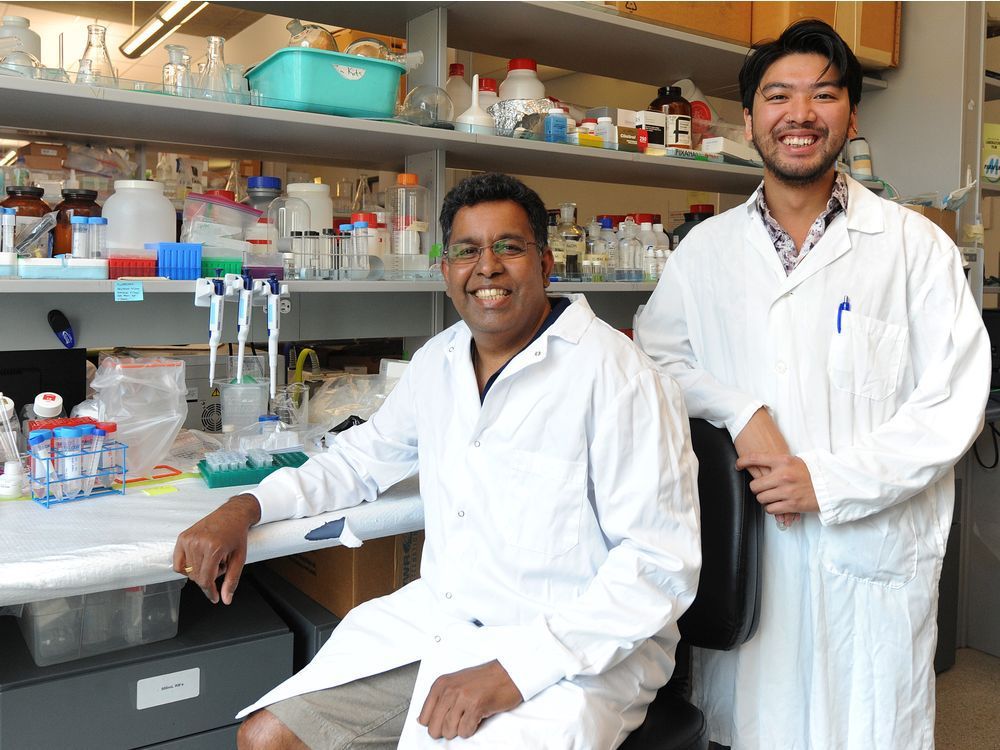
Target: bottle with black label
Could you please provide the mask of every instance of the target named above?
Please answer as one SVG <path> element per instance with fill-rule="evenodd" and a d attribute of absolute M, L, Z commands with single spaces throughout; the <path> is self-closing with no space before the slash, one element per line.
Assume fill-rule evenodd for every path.
<path fill-rule="evenodd" d="M 666 120 L 665 147 L 692 149 L 692 111 L 690 102 L 683 97 L 679 87 L 672 86 L 667 88 L 665 99 L 666 103 L 662 104 L 661 108 Z"/>

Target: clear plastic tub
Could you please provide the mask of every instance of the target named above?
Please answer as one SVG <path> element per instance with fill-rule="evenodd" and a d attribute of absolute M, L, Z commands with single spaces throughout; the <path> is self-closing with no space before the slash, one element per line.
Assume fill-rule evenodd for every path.
<path fill-rule="evenodd" d="M 32 279 L 86 279 L 107 280 L 109 272 L 108 259 L 79 259 L 64 255 L 57 258 L 20 258 L 17 267 L 17 273 L 21 278 Z"/>
<path fill-rule="evenodd" d="M 405 71 L 404 66 L 395 62 L 310 48 L 286 47 L 275 52 L 247 73 L 252 91 L 252 102 L 264 106 L 354 117 L 391 117 L 394 112 L 400 78 Z"/>
<path fill-rule="evenodd" d="M 18 622 L 33 659 L 38 666 L 45 666 L 175 637 L 177 630 L 180 596 L 185 580 L 173 580 L 168 582 L 36 602 L 25 605 Z"/>

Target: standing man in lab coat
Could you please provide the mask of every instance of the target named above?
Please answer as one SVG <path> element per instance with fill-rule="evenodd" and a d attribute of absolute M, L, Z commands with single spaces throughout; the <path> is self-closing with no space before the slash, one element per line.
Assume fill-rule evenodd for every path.
<path fill-rule="evenodd" d="M 642 721 L 648 704 L 672 673 L 678 618 L 695 597 L 700 560 L 696 470 L 681 391 L 625 337 L 595 317 L 582 296 L 550 300 L 545 293 L 554 258 L 546 245 L 547 215 L 539 196 L 512 177 L 486 173 L 466 180 L 449 193 L 442 208 L 446 290 L 463 320 L 421 347 L 385 403 L 369 422 L 338 435 L 332 449 L 299 469 L 278 471 L 250 493 L 237 496 L 178 537 L 173 563 L 218 600 L 215 578 L 222 572 L 221 599 L 230 602 L 246 555 L 248 529 L 255 524 L 349 507 L 368 500 L 419 469 L 426 530 L 421 579 L 386 597 L 361 605 L 349 613 L 311 664 L 242 713 L 255 712 L 239 731 L 240 748 L 461 748 L 614 748 Z"/>
<path fill-rule="evenodd" d="M 764 183 L 744 204 L 693 228 L 672 258 L 637 326 L 639 345 L 681 385 L 690 414 L 726 426 L 734 437 L 741 467 L 752 471 L 752 491 L 774 520 L 766 524 L 762 613 L 756 637 L 731 653 L 697 653 L 695 700 L 707 712 L 712 740 L 736 748 L 796 750 L 916 750 L 933 747 L 937 589 L 954 502 L 953 467 L 981 429 L 990 376 L 990 347 L 953 242 L 923 216 L 877 197 L 857 182 L 835 172 L 835 159 L 855 130 L 862 75 L 857 59 L 831 27 L 819 21 L 802 21 L 750 54 L 739 75 L 746 129 L 764 161 Z"/>

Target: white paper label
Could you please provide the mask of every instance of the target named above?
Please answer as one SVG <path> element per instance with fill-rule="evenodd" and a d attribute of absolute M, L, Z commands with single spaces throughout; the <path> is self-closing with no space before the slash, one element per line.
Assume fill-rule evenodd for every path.
<path fill-rule="evenodd" d="M 367 72 L 365 68 L 336 64 L 332 66 L 340 76 L 347 80 L 356 81 L 364 77 Z"/>
<path fill-rule="evenodd" d="M 200 693 L 200 668 L 190 669 L 143 679 L 137 681 L 137 710 L 141 710 L 197 697 Z"/>

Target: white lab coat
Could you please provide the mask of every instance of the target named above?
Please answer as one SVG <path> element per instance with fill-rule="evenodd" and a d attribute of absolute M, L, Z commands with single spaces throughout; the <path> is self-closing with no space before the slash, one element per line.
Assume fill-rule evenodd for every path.
<path fill-rule="evenodd" d="M 833 220 L 821 239 L 787 278 L 752 199 L 693 229 L 672 257 L 637 325 L 639 345 L 680 384 L 691 416 L 705 418 L 737 435 L 758 407 L 766 403 L 791 448 L 809 468 L 820 509 L 782 533 L 766 518 L 762 612 L 757 636 L 731 653 L 699 652 L 696 656 L 696 701 L 707 711 L 712 739 L 737 748 L 908 750 L 933 747 L 937 587 L 953 510 L 953 467 L 981 429 L 990 376 L 990 346 L 952 241 L 924 217 L 877 197 L 850 179 L 848 210 Z M 837 310 L 846 294 L 851 305 L 837 334 Z"/>
<path fill-rule="evenodd" d="M 422 664 L 400 747 L 448 746 L 447 741 L 434 742 L 416 720 L 432 681 L 439 675 L 499 658 L 527 703 L 487 720 L 471 740 L 454 742 L 460 747 L 612 748 L 642 721 L 647 704 L 672 672 L 678 618 L 694 598 L 700 562 L 696 470 L 681 393 L 631 342 L 598 319 L 580 295 L 540 338 L 513 359 L 494 383 L 481 406 L 470 354 L 471 332 L 463 322 L 448 329 L 417 352 L 398 385 L 369 422 L 341 434 L 332 449 L 296 470 L 277 471 L 254 492 L 262 506 L 262 522 L 309 515 L 372 500 L 394 483 L 419 471 L 426 535 L 420 579 L 392 595 L 355 607 L 306 669 L 280 685 L 240 715 L 293 695 L 328 688 L 419 660 Z"/>

